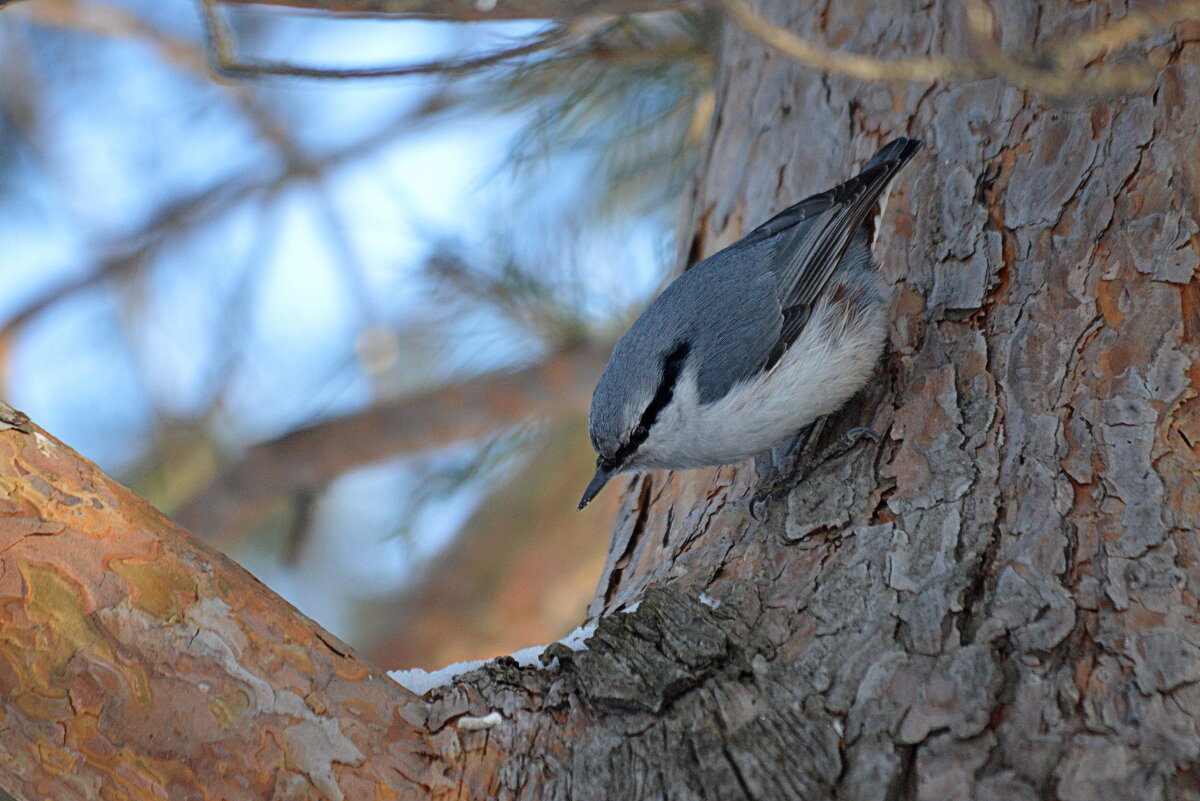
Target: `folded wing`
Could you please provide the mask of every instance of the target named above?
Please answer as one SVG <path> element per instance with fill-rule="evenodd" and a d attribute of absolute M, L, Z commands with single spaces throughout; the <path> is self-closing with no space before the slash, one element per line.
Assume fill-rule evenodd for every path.
<path fill-rule="evenodd" d="M 768 370 L 796 340 L 806 324 L 816 301 L 837 272 L 840 263 L 857 235 L 875 214 L 878 202 L 897 173 L 920 150 L 921 142 L 901 138 L 888 143 L 873 157 L 859 174 L 836 187 L 808 198 L 785 210 L 751 232 L 743 241 L 747 244 L 761 244 L 774 240 L 772 264 L 783 320 L 779 338 L 766 362 Z"/>

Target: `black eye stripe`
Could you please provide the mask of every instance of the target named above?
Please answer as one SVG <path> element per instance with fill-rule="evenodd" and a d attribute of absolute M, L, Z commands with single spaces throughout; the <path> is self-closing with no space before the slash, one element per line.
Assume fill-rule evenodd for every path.
<path fill-rule="evenodd" d="M 664 358 L 662 379 L 655 395 L 643 414 L 640 423 L 641 427 L 649 430 L 657 419 L 660 413 L 671 401 L 678 378 L 682 371 L 684 363 L 690 351 L 690 342 L 680 342 Z"/>
<path fill-rule="evenodd" d="M 614 460 L 619 463 L 624 463 L 648 437 L 649 430 L 657 419 L 662 410 L 669 404 L 673 396 L 676 384 L 690 350 L 690 342 L 679 342 L 664 356 L 662 377 L 655 394 L 643 413 L 639 424 L 632 433 L 628 442 L 623 445 L 614 456 Z"/>

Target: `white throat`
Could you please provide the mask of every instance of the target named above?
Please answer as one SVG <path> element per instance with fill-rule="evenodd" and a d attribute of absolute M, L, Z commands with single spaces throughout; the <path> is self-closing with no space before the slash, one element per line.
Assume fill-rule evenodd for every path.
<path fill-rule="evenodd" d="M 844 307 L 820 303 L 800 336 L 771 369 L 733 387 L 726 395 L 709 404 L 700 403 L 695 366 L 685 366 L 670 403 L 664 408 L 630 465 L 636 469 L 670 468 L 680 469 L 735 462 L 766 451 L 790 438 L 814 420 L 839 408 L 862 387 L 870 376 L 882 350 L 885 334 L 883 304 L 874 304 L 870 310 L 853 317 Z"/>

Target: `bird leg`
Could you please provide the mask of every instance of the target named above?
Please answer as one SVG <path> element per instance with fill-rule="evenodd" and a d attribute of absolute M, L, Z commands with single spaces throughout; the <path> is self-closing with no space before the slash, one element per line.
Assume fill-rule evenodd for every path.
<path fill-rule="evenodd" d="M 764 511 L 766 502 L 785 495 L 801 483 L 814 470 L 825 462 L 845 455 L 864 439 L 879 443 L 880 435 L 869 427 L 856 427 L 848 431 L 835 442 L 818 451 L 816 445 L 828 419 L 826 415 L 804 429 L 786 444 L 770 451 L 771 469 L 760 476 L 758 486 L 750 504 L 751 515 L 761 520 L 760 513 Z"/>
<path fill-rule="evenodd" d="M 874 443 L 878 443 L 881 438 L 879 433 L 868 427 L 856 427 L 847 431 L 838 441 L 831 444 L 820 452 L 806 472 L 810 472 L 814 468 L 826 461 L 838 458 L 846 454 L 863 440 L 869 440 Z"/>
<path fill-rule="evenodd" d="M 802 429 L 788 441 L 756 457 L 755 464 L 757 476 L 756 496 L 769 494 L 788 483 L 789 478 L 795 474 L 797 467 L 804 459 L 804 454 L 811 449 L 822 433 L 827 418 L 822 417 Z"/>

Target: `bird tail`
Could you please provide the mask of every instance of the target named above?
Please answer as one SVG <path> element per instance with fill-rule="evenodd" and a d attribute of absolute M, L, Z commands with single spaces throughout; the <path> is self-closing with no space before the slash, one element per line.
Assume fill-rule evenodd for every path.
<path fill-rule="evenodd" d="M 888 162 L 897 162 L 893 171 L 896 172 L 923 147 L 923 143 L 917 140 L 901 137 L 893 140 L 882 147 L 864 166 L 863 171 Z"/>
<path fill-rule="evenodd" d="M 922 146 L 916 140 L 898 139 L 883 147 L 861 172 L 839 185 L 804 200 L 772 218 L 746 237 L 746 241 L 780 234 L 791 228 L 791 236 L 777 248 L 777 282 L 785 289 L 784 300 L 786 307 L 811 304 L 817 298 L 836 270 L 847 250 L 860 229 L 866 228 L 868 244 L 872 246 L 891 182 L 904 165 Z"/>
<path fill-rule="evenodd" d="M 923 146 L 922 141 L 901 137 L 893 140 L 882 147 L 867 163 L 863 169 L 864 173 L 878 167 L 885 165 L 882 171 L 887 175 L 884 187 L 874 204 L 873 213 L 869 214 L 863 223 L 867 236 L 867 250 L 873 250 L 875 241 L 891 192 L 891 180 L 903 167 Z"/>

